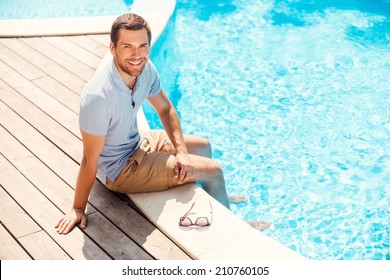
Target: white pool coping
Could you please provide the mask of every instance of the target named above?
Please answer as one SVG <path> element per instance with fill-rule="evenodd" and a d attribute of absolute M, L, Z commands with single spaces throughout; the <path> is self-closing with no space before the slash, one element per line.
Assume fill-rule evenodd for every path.
<path fill-rule="evenodd" d="M 305 260 L 304 257 L 263 233 L 256 230 L 223 206 L 195 184 L 187 184 L 187 185 L 162 192 L 135 194 L 128 195 L 147 217 L 161 230 L 193 258 L 206 260 L 211 259 L 230 259 Z M 116 16 L 81 18 L 47 19 L 43 20 L 0 20 L 0 37 L 62 36 L 71 35 L 100 34 L 108 34 Z M 152 29 L 153 39 L 152 43 L 156 41 L 164 29 L 175 8 L 176 0 L 135 0 L 131 8 L 131 12 L 138 13 L 148 21 Z M 187 232 L 178 226 L 179 216 L 185 213 L 193 202 L 206 206 L 199 208 L 201 213 L 210 201 L 213 206 L 213 221 L 211 226 L 205 231 L 192 230 Z M 140 130 L 149 130 L 149 125 L 141 109 L 138 114 Z M 108 51 L 103 60 L 110 59 L 111 55 Z"/>
<path fill-rule="evenodd" d="M 33 19 L 14 19 L 0 20 L 0 37 L 29 37 L 52 36 L 65 36 L 74 35 L 97 34 L 106 34 L 110 33 L 111 26 L 113 22 L 119 15 L 112 15 L 110 16 L 80 17 L 68 18 Z M 164 29 L 176 5 L 176 0 L 135 0 L 131 6 L 131 12 L 137 13 L 143 16 L 150 24 L 154 38 L 158 38 L 161 33 Z"/>

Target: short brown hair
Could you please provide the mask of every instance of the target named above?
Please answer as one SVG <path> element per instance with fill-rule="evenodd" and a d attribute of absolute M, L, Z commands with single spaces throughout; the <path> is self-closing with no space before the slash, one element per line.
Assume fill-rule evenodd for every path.
<path fill-rule="evenodd" d="M 149 46 L 151 42 L 151 30 L 149 25 L 145 19 L 138 15 L 133 13 L 127 13 L 118 17 L 114 22 L 112 26 L 110 36 L 111 40 L 114 44 L 116 46 L 118 39 L 120 29 L 124 29 L 137 31 L 142 29 L 145 28 L 147 32 Z"/>

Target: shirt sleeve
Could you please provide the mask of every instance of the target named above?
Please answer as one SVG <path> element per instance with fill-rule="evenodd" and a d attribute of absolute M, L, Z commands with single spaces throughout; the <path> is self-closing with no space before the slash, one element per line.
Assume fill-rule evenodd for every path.
<path fill-rule="evenodd" d="M 149 92 L 148 97 L 152 97 L 157 95 L 161 92 L 162 88 L 160 78 L 157 71 L 155 67 L 151 61 L 149 61 L 150 65 L 151 73 L 151 88 Z"/>
<path fill-rule="evenodd" d="M 100 136 L 106 136 L 110 122 L 109 107 L 106 100 L 102 97 L 97 95 L 92 95 L 86 94 L 81 97 L 80 106 L 79 123 L 81 131 L 82 130 L 89 134 Z"/>

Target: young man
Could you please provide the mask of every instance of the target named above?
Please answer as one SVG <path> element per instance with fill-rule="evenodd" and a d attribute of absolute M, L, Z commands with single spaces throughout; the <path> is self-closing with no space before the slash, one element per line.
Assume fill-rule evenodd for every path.
<path fill-rule="evenodd" d="M 80 126 L 83 142 L 83 156 L 76 184 L 73 208 L 58 223 L 56 227 L 59 234 L 67 234 L 78 222 L 83 229 L 88 224 L 85 210 L 90 192 L 96 176 L 111 190 L 124 193 L 160 191 L 189 182 L 199 182 L 207 192 L 228 208 L 229 206 L 223 174 L 220 165 L 211 159 L 211 150 L 209 142 L 203 138 L 183 134 L 177 112 L 161 87 L 159 77 L 153 64 L 149 59 L 151 36 L 150 28 L 147 22 L 138 15 L 129 13 L 118 17 L 112 26 L 110 48 L 113 58 L 110 62 L 99 69 L 83 90 L 80 109 Z M 150 131 L 140 136 L 137 125 L 137 111 L 146 98 L 158 113 L 164 127 L 163 131 Z"/>

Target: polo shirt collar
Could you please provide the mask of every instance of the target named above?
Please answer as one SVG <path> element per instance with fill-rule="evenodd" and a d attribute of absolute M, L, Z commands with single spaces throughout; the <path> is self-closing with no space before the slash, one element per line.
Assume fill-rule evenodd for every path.
<path fill-rule="evenodd" d="M 114 59 L 115 58 L 112 58 L 110 72 L 113 78 L 115 84 L 119 86 L 122 90 L 127 90 L 131 92 L 132 91 L 126 84 L 120 74 L 115 64 Z M 137 78 L 135 86 L 133 89 L 134 90 L 139 87 L 139 84 L 142 79 L 141 77 L 143 76 L 144 71 L 142 71 L 140 75 Z"/>

